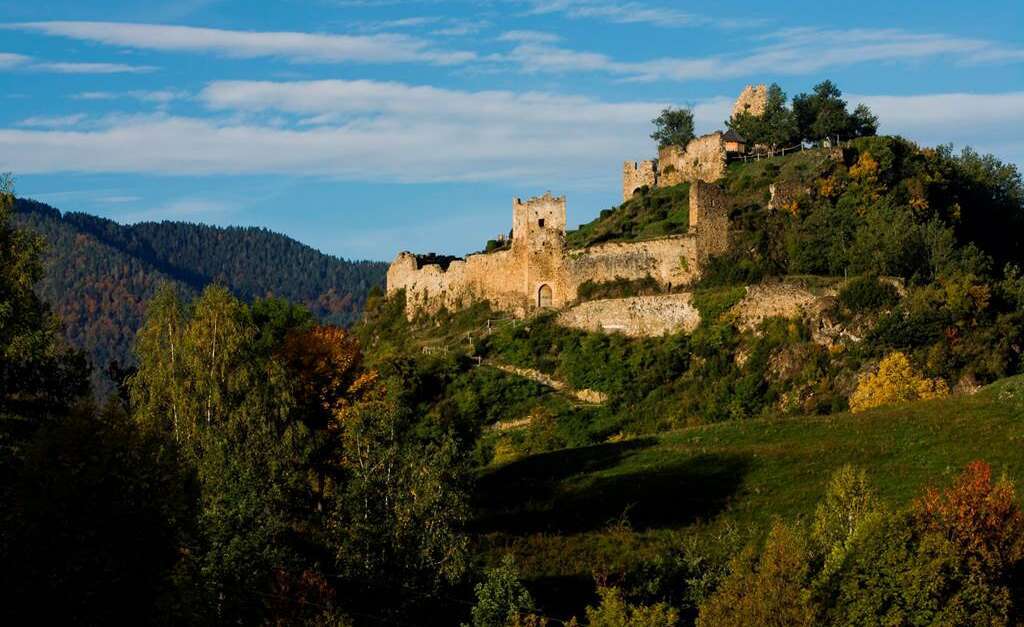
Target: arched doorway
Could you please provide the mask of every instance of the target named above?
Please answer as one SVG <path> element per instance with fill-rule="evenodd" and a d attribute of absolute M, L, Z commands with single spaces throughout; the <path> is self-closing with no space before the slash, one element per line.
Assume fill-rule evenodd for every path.
<path fill-rule="evenodd" d="M 551 308 L 553 305 L 553 296 L 552 291 L 549 285 L 544 284 L 539 287 L 537 298 L 537 304 L 539 308 Z"/>

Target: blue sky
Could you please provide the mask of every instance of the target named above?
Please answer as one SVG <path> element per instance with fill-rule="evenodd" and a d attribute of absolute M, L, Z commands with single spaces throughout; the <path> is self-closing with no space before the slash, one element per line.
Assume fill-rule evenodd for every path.
<path fill-rule="evenodd" d="M 154 0 L 138 2 L 103 0 L 0 0 L 0 170 L 15 173 L 19 193 L 64 209 L 90 212 L 124 222 L 167 219 L 267 227 L 339 256 L 390 260 L 401 249 L 466 254 L 510 227 L 511 199 L 550 191 L 568 196 L 570 226 L 586 221 L 618 201 L 622 160 L 653 156 L 649 121 L 664 105 L 691 105 L 702 133 L 720 128 L 736 95 L 748 83 L 777 82 L 792 96 L 830 77 L 852 102 L 867 102 L 881 118 L 883 132 L 903 134 L 924 144 L 969 145 L 1024 165 L 1024 14 L 1017 0 L 982 2 L 699 2 L 580 0 Z"/>

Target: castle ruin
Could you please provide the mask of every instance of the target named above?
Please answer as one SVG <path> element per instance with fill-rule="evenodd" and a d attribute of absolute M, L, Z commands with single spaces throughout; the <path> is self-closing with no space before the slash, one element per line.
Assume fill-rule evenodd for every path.
<path fill-rule="evenodd" d="M 684 147 L 673 145 L 659 147 L 658 159 L 639 161 L 624 161 L 622 183 L 623 201 L 629 200 L 639 189 L 646 187 L 650 189 L 673 186 L 684 182 L 701 181 L 712 183 L 723 178 L 729 158 L 746 153 L 746 140 L 733 130 L 718 131 L 694 138 Z M 765 85 L 747 85 L 735 103 L 732 110 L 734 116 L 741 112 L 757 116 L 764 115 L 767 90 Z"/>
<path fill-rule="evenodd" d="M 732 130 L 696 137 L 683 148 L 674 145 L 660 148 L 657 160 L 625 162 L 623 170 L 623 196 L 626 201 L 640 188 L 657 188 L 689 182 L 689 229 L 683 234 L 638 241 L 610 241 L 582 248 L 569 248 L 566 241 L 566 200 L 548 193 L 525 201 L 513 199 L 512 237 L 498 249 L 461 258 L 400 252 L 390 266 L 387 275 L 387 293 L 406 291 L 406 313 L 410 318 L 419 312 L 432 313 L 444 308 L 456 309 L 487 300 L 493 308 L 521 317 L 542 309 L 563 309 L 576 303 L 582 284 L 653 278 L 666 291 L 695 282 L 708 257 L 726 252 L 729 240 L 728 207 L 723 191 L 714 183 L 723 177 L 729 156 L 745 151 L 745 140 Z M 759 114 L 764 113 L 765 86 L 747 86 L 733 109 Z M 633 308 L 657 310 L 655 305 L 640 302 L 629 305 Z M 671 305 L 683 314 L 692 309 L 687 302 Z"/>
<path fill-rule="evenodd" d="M 576 301 L 579 287 L 586 282 L 601 283 L 620 279 L 635 280 L 651 277 L 665 288 L 693 283 L 707 257 L 725 252 L 728 244 L 728 211 L 723 193 L 717 186 L 697 181 L 690 188 L 689 230 L 684 234 L 640 241 L 607 242 L 579 249 L 568 249 L 565 238 L 566 210 L 565 198 L 547 194 L 524 201 L 513 199 L 513 233 L 510 246 L 506 249 L 470 255 L 463 259 L 418 256 L 409 252 L 400 252 L 388 269 L 387 290 L 389 294 L 405 289 L 406 294 L 406 313 L 411 317 L 420 312 L 434 313 L 442 308 L 457 309 L 485 299 L 495 308 L 522 317 L 539 309 L 564 308 Z"/>

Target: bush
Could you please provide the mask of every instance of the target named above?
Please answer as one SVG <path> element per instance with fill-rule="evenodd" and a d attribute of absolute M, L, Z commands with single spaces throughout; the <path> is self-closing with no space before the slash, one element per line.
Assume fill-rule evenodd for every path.
<path fill-rule="evenodd" d="M 519 575 L 514 558 L 506 554 L 500 566 L 487 570 L 485 581 L 476 585 L 475 590 L 477 601 L 471 612 L 473 627 L 503 627 L 517 622 L 522 616 L 533 612 L 536 608 L 532 597 L 519 580 Z"/>
<path fill-rule="evenodd" d="M 702 627 L 746 625 L 813 625 L 813 613 L 806 585 L 810 571 L 810 554 L 805 540 L 799 532 L 777 522 L 771 530 L 762 554 L 758 557 L 753 545 L 747 548 L 733 560 L 731 573 L 716 593 L 701 606 L 697 624 Z"/>
<path fill-rule="evenodd" d="M 643 605 L 631 605 L 624 600 L 620 591 L 616 588 L 601 588 L 598 592 L 602 603 L 596 607 L 591 606 L 586 608 L 587 624 L 591 627 L 675 627 L 679 621 L 678 611 L 664 603 L 647 606 Z"/>
<path fill-rule="evenodd" d="M 862 376 L 849 400 L 851 411 L 858 412 L 880 406 L 947 396 L 950 392 L 947 385 L 942 379 L 928 379 L 917 374 L 913 369 L 906 355 L 900 352 L 894 352 L 882 359 L 877 373 Z"/>
<path fill-rule="evenodd" d="M 838 297 L 841 304 L 851 311 L 856 312 L 862 312 L 873 311 L 895 305 L 899 300 L 899 295 L 895 287 L 889 283 L 880 281 L 876 276 L 863 276 L 852 279 L 840 290 Z"/>
<path fill-rule="evenodd" d="M 587 280 L 579 286 L 577 300 L 580 302 L 608 298 L 622 298 L 643 295 L 657 294 L 663 291 L 659 283 L 652 276 L 648 275 L 640 279 L 626 279 L 618 276 L 613 281 L 597 282 Z"/>

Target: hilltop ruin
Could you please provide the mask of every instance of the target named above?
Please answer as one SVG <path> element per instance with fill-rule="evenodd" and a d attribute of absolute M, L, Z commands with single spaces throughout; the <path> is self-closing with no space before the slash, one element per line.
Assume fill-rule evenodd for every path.
<path fill-rule="evenodd" d="M 728 207 L 723 190 L 714 183 L 723 176 L 728 153 L 743 150 L 743 139 L 731 132 L 716 132 L 693 140 L 683 149 L 676 147 L 663 148 L 657 161 L 627 162 L 623 177 L 624 196 L 629 199 L 636 189 L 689 183 L 689 230 L 683 234 L 636 241 L 610 241 L 582 248 L 569 248 L 566 242 L 566 199 L 548 194 L 526 200 L 513 199 L 511 240 L 499 249 L 462 258 L 417 255 L 406 251 L 398 254 L 387 272 L 387 293 L 405 290 L 407 315 L 411 317 L 419 312 L 432 313 L 444 308 L 457 309 L 485 299 L 494 308 L 521 317 L 541 309 L 562 309 L 575 303 L 581 284 L 652 278 L 666 291 L 695 282 L 708 257 L 726 252 L 729 239 Z M 764 87 L 749 87 L 740 98 L 747 110 L 756 110 L 756 97 Z"/>

